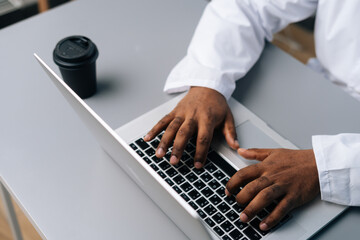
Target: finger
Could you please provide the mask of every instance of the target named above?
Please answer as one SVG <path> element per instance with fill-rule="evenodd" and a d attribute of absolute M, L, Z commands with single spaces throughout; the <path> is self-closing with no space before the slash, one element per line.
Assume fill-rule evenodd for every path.
<path fill-rule="evenodd" d="M 151 140 L 166 128 L 173 119 L 173 115 L 171 114 L 167 114 L 148 132 L 144 138 L 145 141 L 149 141 Z"/>
<path fill-rule="evenodd" d="M 296 198 L 295 198 L 291 196 L 286 196 L 279 202 L 275 208 L 260 224 L 260 229 L 264 231 L 276 226 L 290 211 L 296 207 L 297 207 L 297 203 Z"/>
<path fill-rule="evenodd" d="M 197 168 L 201 168 L 205 163 L 207 154 L 212 140 L 214 129 L 213 125 L 208 124 L 204 125 L 205 124 L 200 124 L 197 137 L 196 148 L 196 152 L 194 158 L 194 166 Z"/>
<path fill-rule="evenodd" d="M 241 187 L 257 178 L 261 175 L 261 172 L 258 166 L 258 164 L 255 164 L 241 169 L 233 175 L 227 183 L 226 188 L 230 194 L 236 194 L 240 188 Z"/>
<path fill-rule="evenodd" d="M 272 183 L 266 176 L 262 176 L 254 180 L 249 183 L 237 194 L 236 199 L 237 203 L 242 204 L 240 205 L 245 205 L 248 203 L 257 196 L 259 192 L 260 192 L 272 184 Z"/>
<path fill-rule="evenodd" d="M 196 121 L 192 119 L 188 119 L 182 124 L 177 133 L 175 139 L 173 146 L 172 153 L 172 155 L 170 159 L 170 163 L 174 165 L 178 164 L 179 161 L 182 155 L 188 141 L 193 135 L 195 131 L 196 127 Z"/>
<path fill-rule="evenodd" d="M 163 157 L 166 153 L 167 149 L 172 145 L 174 138 L 178 130 L 182 124 L 184 120 L 180 117 L 175 117 L 168 126 L 165 131 L 164 134 L 161 139 L 156 152 L 156 156 L 159 158 Z"/>
<path fill-rule="evenodd" d="M 239 148 L 239 144 L 237 140 L 236 131 L 236 130 L 232 113 L 231 113 L 230 109 L 229 109 L 225 119 L 223 130 L 223 133 L 228 144 L 231 148 L 235 150 Z"/>
<path fill-rule="evenodd" d="M 262 161 L 269 156 L 274 149 L 261 149 L 255 148 L 247 149 L 239 148 L 237 153 L 246 159 L 252 159 Z"/>
<path fill-rule="evenodd" d="M 253 218 L 264 208 L 272 203 L 278 198 L 284 194 L 284 190 L 278 185 L 274 184 L 264 189 L 257 194 L 252 201 L 251 201 L 240 215 L 240 220 L 243 222 L 247 222 L 251 220 Z"/>

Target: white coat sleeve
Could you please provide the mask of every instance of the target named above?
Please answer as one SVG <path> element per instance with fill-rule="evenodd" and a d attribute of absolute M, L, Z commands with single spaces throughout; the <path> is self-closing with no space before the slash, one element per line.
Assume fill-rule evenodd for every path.
<path fill-rule="evenodd" d="M 322 200 L 344 205 L 356 206 L 360 206 L 360 134 L 338 134 L 340 135 L 328 136 L 312 136 L 312 142 L 315 155 L 319 176 L 321 195 Z"/>
<path fill-rule="evenodd" d="M 274 33 L 279 31 L 290 23 L 299 21 L 310 16 L 315 12 L 318 0 L 214 0 L 208 4 L 200 20 L 188 49 L 187 54 L 175 67 L 171 72 L 165 84 L 164 91 L 168 93 L 184 91 L 188 90 L 190 86 L 201 86 L 214 89 L 222 93 L 228 100 L 235 88 L 235 81 L 244 76 L 258 59 L 262 51 L 266 39 L 270 41 Z"/>

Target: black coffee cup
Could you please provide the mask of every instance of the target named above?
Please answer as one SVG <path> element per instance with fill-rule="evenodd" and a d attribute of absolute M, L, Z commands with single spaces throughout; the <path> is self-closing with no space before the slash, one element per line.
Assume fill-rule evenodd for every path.
<path fill-rule="evenodd" d="M 87 98 L 93 95 L 96 91 L 96 60 L 98 56 L 98 51 L 96 46 L 91 40 L 86 37 L 82 36 L 70 36 L 59 41 L 56 46 L 53 52 L 53 57 L 54 61 L 59 67 L 62 76 L 64 80 L 74 92 L 75 92 L 82 98 Z"/>

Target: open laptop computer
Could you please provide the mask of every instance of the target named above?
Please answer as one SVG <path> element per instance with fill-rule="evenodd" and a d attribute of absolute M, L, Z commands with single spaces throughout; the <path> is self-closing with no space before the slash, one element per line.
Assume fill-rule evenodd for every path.
<path fill-rule="evenodd" d="M 34 54 L 40 64 L 62 94 L 96 138 L 102 147 L 125 171 L 152 199 L 185 234 L 191 239 L 308 239 L 347 208 L 322 201 L 318 198 L 305 206 L 297 209 L 284 219 L 284 224 L 268 232 L 261 232 L 258 227 L 259 223 L 272 209 L 276 203 L 272 203 L 256 216 L 249 224 L 241 223 L 238 217 L 243 209 L 236 204 L 235 199 L 224 196 L 224 188 L 227 181 L 237 170 L 256 162 L 243 159 L 227 146 L 224 140 L 220 138 L 215 138 L 210 149 L 205 167 L 200 170 L 194 169 L 192 157 L 195 149 L 195 144 L 190 139 L 179 165 L 173 167 L 169 163 L 170 150 L 164 158 L 159 159 L 154 156 L 156 147 L 162 134 L 148 144 L 141 139 L 160 118 L 174 108 L 183 95 L 178 96 L 123 126 L 114 131 L 79 97 L 38 56 Z M 242 147 L 276 148 L 280 147 L 296 149 L 296 146 L 278 134 L 259 118 L 234 99 L 230 99 L 229 105 L 233 113 L 239 142 Z M 128 158 L 120 158 L 125 153 Z"/>

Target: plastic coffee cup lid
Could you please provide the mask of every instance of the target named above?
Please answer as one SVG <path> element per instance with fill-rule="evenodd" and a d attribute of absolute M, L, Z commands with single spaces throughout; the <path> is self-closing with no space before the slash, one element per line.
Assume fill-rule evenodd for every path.
<path fill-rule="evenodd" d="M 58 66 L 66 68 L 77 68 L 83 66 L 81 65 L 90 64 L 97 60 L 98 55 L 98 51 L 96 46 L 89 38 L 82 36 L 70 36 L 59 41 L 56 46 L 53 52 L 53 57 L 54 61 Z"/>

